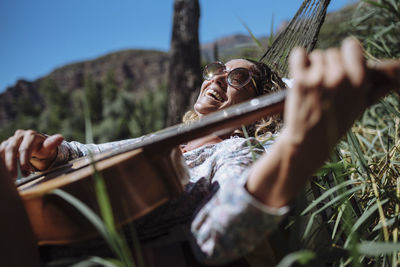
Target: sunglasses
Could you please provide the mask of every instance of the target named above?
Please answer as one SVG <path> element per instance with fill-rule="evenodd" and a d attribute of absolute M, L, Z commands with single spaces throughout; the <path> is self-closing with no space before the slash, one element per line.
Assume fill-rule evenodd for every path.
<path fill-rule="evenodd" d="M 226 65 L 221 62 L 214 62 L 205 66 L 203 72 L 203 78 L 206 80 L 212 80 L 215 76 L 220 75 L 227 74 L 226 80 L 229 85 L 235 89 L 239 89 L 247 85 L 251 80 L 258 95 L 257 87 L 255 82 L 251 75 L 251 73 L 249 69 L 239 67 L 229 71 L 226 70 Z"/>

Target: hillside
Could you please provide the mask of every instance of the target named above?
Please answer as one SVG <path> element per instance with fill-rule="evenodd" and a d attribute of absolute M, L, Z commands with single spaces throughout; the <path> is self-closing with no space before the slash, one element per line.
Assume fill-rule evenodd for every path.
<path fill-rule="evenodd" d="M 85 79 L 91 79 L 98 82 L 104 80 L 108 73 L 113 73 L 116 84 L 121 88 L 129 81 L 131 85 L 128 90 L 134 92 L 139 95 L 148 90 L 152 91 L 159 87 L 166 80 L 166 76 L 168 72 L 168 54 L 159 51 L 143 50 L 125 50 L 106 55 L 92 60 L 79 62 L 67 65 L 56 69 L 49 74 L 34 81 L 19 80 L 14 86 L 10 87 L 0 95 L 0 129 L 15 119 L 17 112 L 14 108 L 19 98 L 23 97 L 28 99 L 32 103 L 40 103 L 43 107 L 44 103 L 38 91 L 39 86 L 42 81 L 49 79 L 55 82 L 55 85 L 62 90 L 72 92 L 84 87 Z"/>

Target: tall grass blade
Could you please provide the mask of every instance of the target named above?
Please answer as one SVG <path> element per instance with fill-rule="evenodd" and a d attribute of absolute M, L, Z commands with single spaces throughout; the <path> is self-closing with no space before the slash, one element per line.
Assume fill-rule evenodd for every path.
<path fill-rule="evenodd" d="M 246 29 L 249 34 L 254 42 L 255 42 L 258 48 L 262 51 L 264 50 L 264 48 L 261 43 L 255 36 L 251 30 L 247 25 L 245 22 L 240 19 L 239 19 L 241 23 Z"/>
<path fill-rule="evenodd" d="M 395 225 L 397 225 L 397 223 L 400 219 L 400 216 L 396 216 L 392 218 L 391 218 L 386 221 L 386 225 L 387 227 Z M 374 231 L 382 230 L 383 227 L 381 223 L 378 224 L 371 230 Z"/>
<path fill-rule="evenodd" d="M 347 186 L 359 183 L 361 181 L 353 180 L 348 180 L 336 186 L 331 188 L 324 193 L 315 200 L 309 205 L 307 207 L 301 214 L 303 216 L 319 204 L 320 204 L 322 200 L 323 200 L 334 193 L 338 191 L 342 188 L 347 187 Z"/>
<path fill-rule="evenodd" d="M 94 257 L 91 257 L 78 263 L 72 265 L 69 267 L 93 267 L 97 266 L 112 267 L 120 267 L 124 266 L 119 262 L 114 261 L 116 260 L 110 259 L 106 259 L 98 257 L 92 256 Z"/>
<path fill-rule="evenodd" d="M 82 96 L 84 96 L 82 100 L 83 106 L 84 115 L 85 123 L 85 140 L 87 144 L 94 143 L 93 137 L 93 133 L 91 119 L 89 103 L 85 94 Z"/>
<path fill-rule="evenodd" d="M 364 242 L 357 245 L 357 249 L 360 254 L 371 256 L 389 255 L 394 252 L 400 252 L 400 243 L 396 242 L 397 243 L 391 242 Z"/>
<path fill-rule="evenodd" d="M 347 247 L 349 243 L 351 238 L 350 237 L 355 231 L 357 231 L 360 226 L 372 215 L 377 211 L 379 207 L 378 203 L 375 203 L 375 204 L 363 212 L 363 213 L 357 220 L 351 229 L 349 235 L 349 237 L 346 241 L 344 247 Z M 386 199 L 382 201 L 381 204 L 382 205 L 386 204 L 388 201 L 388 199 Z"/>
<path fill-rule="evenodd" d="M 306 228 L 304 232 L 303 238 L 305 238 L 309 233 L 311 229 L 312 225 L 314 221 L 315 216 L 319 213 L 325 210 L 329 207 L 330 207 L 337 202 L 350 195 L 358 191 L 362 188 L 362 186 L 358 186 L 348 190 L 335 197 L 331 200 L 325 204 L 320 208 L 317 211 L 313 212 L 309 220 L 308 221 Z"/>
<path fill-rule="evenodd" d="M 128 245 L 123 237 L 119 235 L 116 228 L 113 215 L 104 180 L 99 173 L 95 167 L 95 165 L 93 162 L 92 166 L 94 170 L 94 176 L 93 174 L 95 188 L 97 199 L 100 209 L 101 215 L 104 221 L 107 228 L 112 236 L 118 247 L 118 253 L 122 261 L 124 262 L 125 266 L 134 266 L 133 259 Z"/>
<path fill-rule="evenodd" d="M 272 14 L 271 18 L 271 22 L 270 33 L 268 39 L 268 44 L 267 42 L 268 47 L 272 46 L 273 41 L 274 37 L 274 15 Z"/>
<path fill-rule="evenodd" d="M 332 240 L 335 239 L 335 236 L 339 226 L 339 224 L 341 220 L 343 213 L 343 209 L 344 209 L 343 205 L 340 207 L 339 208 L 338 213 L 336 218 L 334 226 L 331 237 Z"/>
<path fill-rule="evenodd" d="M 297 262 L 298 262 L 303 265 L 308 263 L 308 262 L 316 257 L 315 253 L 309 250 L 301 250 L 289 254 L 284 257 L 279 263 L 276 267 L 289 267 L 293 264 Z"/>
<path fill-rule="evenodd" d="M 116 229 L 114 221 L 114 217 L 112 211 L 112 210 L 108 196 L 105 183 L 99 172 L 97 170 L 93 161 L 93 157 L 90 153 L 90 159 L 91 157 L 93 172 L 94 170 L 93 178 L 95 189 L 97 200 L 100 210 L 101 217 L 102 217 L 108 229 L 113 232 L 116 232 Z"/>
<path fill-rule="evenodd" d="M 360 166 L 363 172 L 369 174 L 368 164 L 367 163 L 364 157 L 364 154 L 363 154 L 358 141 L 356 137 L 352 131 L 349 131 L 347 134 L 348 143 L 350 144 L 353 151 L 352 156 L 353 157 L 357 158 L 360 163 Z"/>
<path fill-rule="evenodd" d="M 74 196 L 60 189 L 56 189 L 47 194 L 54 195 L 59 197 L 77 209 L 96 229 L 112 248 L 112 249 L 116 249 L 115 244 L 108 230 L 99 216 L 93 211 L 84 203 L 80 200 Z"/>
<path fill-rule="evenodd" d="M 385 107 L 385 109 L 399 118 L 400 118 L 400 112 L 387 102 L 385 101 L 380 101 L 380 104 Z"/>
<path fill-rule="evenodd" d="M 362 0 L 365 2 L 371 5 L 381 8 L 386 9 L 387 7 L 387 6 L 383 4 L 376 1 L 366 0 Z"/>

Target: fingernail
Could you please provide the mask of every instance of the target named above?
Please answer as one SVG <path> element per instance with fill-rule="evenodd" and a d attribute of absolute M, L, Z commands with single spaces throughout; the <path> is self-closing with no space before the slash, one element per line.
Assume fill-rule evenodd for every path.
<path fill-rule="evenodd" d="M 357 38 L 353 37 L 348 37 L 345 39 L 344 40 L 342 45 L 345 46 L 357 46 L 361 47 L 361 43 L 360 42 Z"/>

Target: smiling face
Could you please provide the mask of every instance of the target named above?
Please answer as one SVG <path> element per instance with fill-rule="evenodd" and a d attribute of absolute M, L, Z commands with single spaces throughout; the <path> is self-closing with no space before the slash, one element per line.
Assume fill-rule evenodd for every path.
<path fill-rule="evenodd" d="M 194 106 L 194 110 L 200 117 L 235 104 L 248 100 L 256 96 L 256 90 L 253 83 L 251 82 L 239 89 L 230 86 L 227 82 L 227 74 L 230 71 L 237 68 L 245 68 L 250 70 L 254 67 L 253 63 L 243 59 L 235 59 L 226 63 L 226 67 L 227 73 L 219 75 L 216 75 L 209 80 L 205 80 L 202 85 L 199 96 Z"/>

